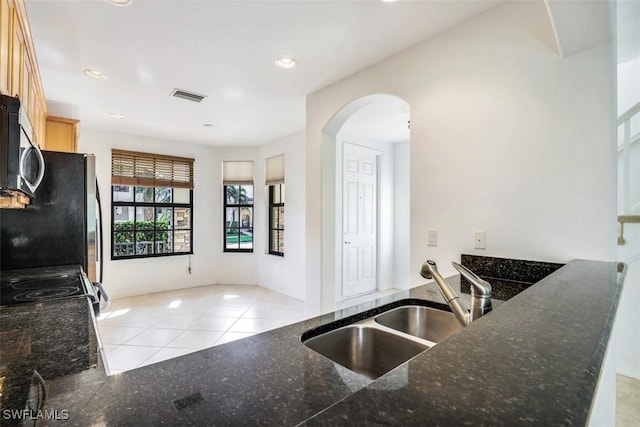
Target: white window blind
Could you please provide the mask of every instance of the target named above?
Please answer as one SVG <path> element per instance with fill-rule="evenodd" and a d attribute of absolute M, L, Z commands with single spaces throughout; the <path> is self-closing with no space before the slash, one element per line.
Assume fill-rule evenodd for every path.
<path fill-rule="evenodd" d="M 183 188 L 194 189 L 193 169 L 194 159 L 113 149 L 112 154 L 112 185 Z"/>
<path fill-rule="evenodd" d="M 272 157 L 266 159 L 266 180 L 265 185 L 269 185 L 282 184 L 286 181 L 284 179 L 285 171 L 284 154 Z"/>
<path fill-rule="evenodd" d="M 223 184 L 226 185 L 253 184 L 253 176 L 254 166 L 252 161 L 223 161 Z"/>

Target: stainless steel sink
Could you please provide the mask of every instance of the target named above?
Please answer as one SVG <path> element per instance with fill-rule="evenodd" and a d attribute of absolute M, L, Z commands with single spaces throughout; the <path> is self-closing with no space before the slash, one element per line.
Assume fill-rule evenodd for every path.
<path fill-rule="evenodd" d="M 375 320 L 378 324 L 436 343 L 440 342 L 463 328 L 451 312 L 435 309 L 430 307 L 411 305 L 413 306 L 402 306 L 376 316 Z"/>
<path fill-rule="evenodd" d="M 347 368 L 371 379 L 376 379 L 430 347 L 428 343 L 423 343 L 376 327 L 363 324 L 352 324 L 303 341 L 305 345 L 326 357 Z"/>
<path fill-rule="evenodd" d="M 333 330 L 317 335 L 311 330 L 301 336 L 304 345 L 346 368 L 372 379 L 376 379 L 403 363 L 462 329 L 454 314 L 440 309 L 416 305 L 405 305 Z"/>

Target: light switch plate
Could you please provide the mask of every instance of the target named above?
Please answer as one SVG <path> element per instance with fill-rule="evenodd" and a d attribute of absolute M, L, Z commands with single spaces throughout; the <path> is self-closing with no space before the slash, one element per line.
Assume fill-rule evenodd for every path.
<path fill-rule="evenodd" d="M 474 234 L 474 248 L 477 249 L 486 249 L 486 232 L 482 231 L 476 231 Z"/>

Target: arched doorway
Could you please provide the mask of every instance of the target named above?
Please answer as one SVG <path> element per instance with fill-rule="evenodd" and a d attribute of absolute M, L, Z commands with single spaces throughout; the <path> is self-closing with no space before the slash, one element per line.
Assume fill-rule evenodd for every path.
<path fill-rule="evenodd" d="M 331 310 L 337 303 L 365 294 L 409 287 L 409 176 L 410 118 L 409 105 L 402 99 L 391 95 L 377 94 L 360 98 L 348 104 L 332 117 L 323 130 L 322 206 L 323 228 L 322 237 L 323 311 Z"/>

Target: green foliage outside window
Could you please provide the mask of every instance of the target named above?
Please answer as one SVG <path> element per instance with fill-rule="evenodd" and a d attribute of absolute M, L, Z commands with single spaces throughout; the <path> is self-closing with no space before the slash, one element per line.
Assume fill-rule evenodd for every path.
<path fill-rule="evenodd" d="M 168 221 L 156 221 L 154 226 L 154 221 L 137 221 L 136 226 L 136 241 L 141 242 L 168 242 L 168 234 L 169 222 Z M 114 224 L 114 243 L 133 243 L 133 239 L 134 221 L 121 221 Z"/>

